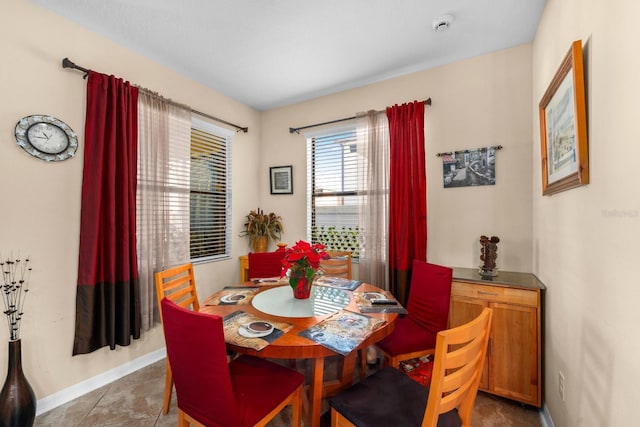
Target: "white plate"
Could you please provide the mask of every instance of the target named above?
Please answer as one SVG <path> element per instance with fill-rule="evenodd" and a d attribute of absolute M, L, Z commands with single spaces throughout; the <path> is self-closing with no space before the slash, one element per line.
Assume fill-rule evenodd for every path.
<path fill-rule="evenodd" d="M 247 295 L 241 294 L 236 294 L 231 294 L 225 295 L 221 297 L 220 301 L 226 303 L 236 303 L 241 301 L 245 299 Z"/>
<path fill-rule="evenodd" d="M 239 328 L 238 333 L 242 336 L 248 338 L 257 338 L 266 336 L 272 333 L 274 328 L 273 327 L 270 329 L 266 331 L 258 332 L 253 332 L 248 329 L 246 325 L 241 325 Z"/>

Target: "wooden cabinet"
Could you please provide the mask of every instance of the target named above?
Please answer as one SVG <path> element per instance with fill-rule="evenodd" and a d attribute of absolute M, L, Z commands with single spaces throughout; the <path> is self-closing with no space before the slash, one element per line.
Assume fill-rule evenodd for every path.
<path fill-rule="evenodd" d="M 493 309 L 491 334 L 483 376 L 480 385 L 481 390 L 541 408 L 542 375 L 541 368 L 541 332 L 541 311 L 544 286 L 534 275 L 526 273 L 500 272 L 498 276 L 484 280 L 475 269 L 454 268 L 449 321 L 450 327 L 458 326 L 475 318 L 485 306 Z"/>

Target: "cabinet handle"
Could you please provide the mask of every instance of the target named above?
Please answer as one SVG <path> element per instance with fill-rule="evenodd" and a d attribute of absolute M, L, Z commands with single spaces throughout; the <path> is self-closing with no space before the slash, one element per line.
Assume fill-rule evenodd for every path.
<path fill-rule="evenodd" d="M 479 291 L 478 292 L 479 295 L 483 295 L 498 296 L 499 294 L 495 292 Z"/>

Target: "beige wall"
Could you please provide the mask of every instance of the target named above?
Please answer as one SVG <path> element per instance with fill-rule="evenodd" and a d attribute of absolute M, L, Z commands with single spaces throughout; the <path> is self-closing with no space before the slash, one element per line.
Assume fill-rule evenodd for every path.
<path fill-rule="evenodd" d="M 26 302 L 22 331 L 24 369 L 39 399 L 163 347 L 160 327 L 155 329 L 130 346 L 113 351 L 99 350 L 89 355 L 71 357 L 74 332 L 83 140 L 85 83 L 80 72 L 62 69 L 61 60 L 66 56 L 83 66 L 119 76 L 197 109 L 250 128 L 248 134 L 236 134 L 233 145 L 234 187 L 233 212 L 246 213 L 258 196 L 256 188 L 258 159 L 259 113 L 79 27 L 72 23 L 24 0 L 2 2 L 0 17 L 0 147 L 0 253 L 5 257 L 13 249 L 32 258 L 31 291 Z M 79 135 L 79 149 L 76 157 L 63 162 L 49 164 L 29 156 L 16 145 L 13 133 L 18 118 L 32 114 L 51 114 L 67 122 Z M 196 266 L 198 292 L 204 296 L 218 288 L 238 280 L 238 255 L 247 251 L 246 240 L 238 237 L 243 218 L 236 214 L 234 218 L 234 257 L 230 260 Z M 3 320 L 0 329 L 0 376 L 4 378 L 8 332 Z"/>
<path fill-rule="evenodd" d="M 532 151 L 534 162 L 533 196 L 534 270 L 547 286 L 545 353 L 545 400 L 556 427 L 591 426 L 622 426 L 634 424 L 636 406 L 640 400 L 640 374 L 638 328 L 640 324 L 640 289 L 636 273 L 640 255 L 638 240 L 640 233 L 640 192 L 636 175 L 640 146 L 637 141 L 639 132 L 640 88 L 636 81 L 640 72 L 640 58 L 635 52 L 635 42 L 640 36 L 640 3 L 634 0 L 599 1 L 595 0 L 549 0 L 535 39 L 533 53 Z M 579 39 L 583 41 L 585 62 L 591 184 L 549 197 L 541 195 L 541 182 L 538 119 L 538 103 L 572 42 Z M 558 391 L 558 371 L 565 375 L 565 402 L 560 399 Z"/>
<path fill-rule="evenodd" d="M 294 169 L 294 195 L 263 196 L 263 205 L 283 214 L 286 230 L 283 241 L 290 242 L 306 237 L 306 147 L 304 135 L 290 134 L 287 129 L 352 116 L 357 112 L 431 97 L 433 106 L 427 106 L 425 119 L 428 215 L 428 259 L 433 262 L 462 267 L 477 267 L 480 263 L 479 237 L 484 234 L 499 236 L 498 265 L 504 270 L 531 271 L 532 247 L 531 204 L 531 125 L 531 45 L 524 45 L 452 64 L 306 102 L 265 112 L 262 117 L 262 151 L 261 176 L 268 177 L 268 167 L 292 164 Z M 503 145 L 503 149 L 496 153 L 496 186 L 443 189 L 442 161 L 435 155 L 439 152 L 487 147 L 491 145 Z M 260 191 L 268 195 L 268 180 L 264 180 Z"/>

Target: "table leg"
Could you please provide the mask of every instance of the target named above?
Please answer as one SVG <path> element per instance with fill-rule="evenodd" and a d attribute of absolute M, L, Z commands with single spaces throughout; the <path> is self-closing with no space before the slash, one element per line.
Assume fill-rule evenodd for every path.
<path fill-rule="evenodd" d="M 319 427 L 320 423 L 323 388 L 324 366 L 324 357 L 319 357 L 312 360 L 311 374 L 310 401 L 309 416 L 310 420 L 306 424 L 312 427 Z"/>

